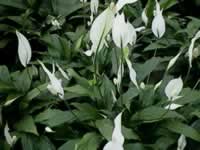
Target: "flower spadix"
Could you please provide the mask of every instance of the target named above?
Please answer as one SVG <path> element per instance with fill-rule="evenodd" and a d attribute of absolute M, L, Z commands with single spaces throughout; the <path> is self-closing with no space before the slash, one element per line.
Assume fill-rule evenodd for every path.
<path fill-rule="evenodd" d="M 103 47 L 105 43 L 105 39 L 107 35 L 110 31 L 111 30 L 114 18 L 114 7 L 112 3 L 109 7 L 100 14 L 94 21 L 91 27 L 90 34 L 90 39 L 92 43 L 92 45 L 91 50 L 86 51 L 85 53 L 87 56 L 91 56 L 92 54 L 98 52 L 96 51 L 100 51 Z"/>
<path fill-rule="evenodd" d="M 114 123 L 114 129 L 112 134 L 112 138 L 111 141 L 110 141 L 104 146 L 103 150 L 124 150 L 123 146 L 124 142 L 124 137 L 122 133 L 122 127 L 121 123 L 122 113 L 121 113 L 115 118 Z"/>
<path fill-rule="evenodd" d="M 137 37 L 135 29 L 128 21 L 126 23 L 124 13 L 120 13 L 122 14 L 117 14 L 114 20 L 112 31 L 112 34 L 113 40 L 116 46 L 120 48 L 124 48 L 129 44 L 133 44 L 137 41 L 136 40 Z"/>
<path fill-rule="evenodd" d="M 42 67 L 44 71 L 47 75 L 50 81 L 50 82 L 47 87 L 47 89 L 54 95 L 58 95 L 62 100 L 64 97 L 64 91 L 62 85 L 62 80 L 57 78 L 55 75 L 55 69 L 52 70 L 54 70 L 52 74 L 41 61 L 38 61 Z"/>
<path fill-rule="evenodd" d="M 165 93 L 168 98 L 169 101 L 173 101 L 181 97 L 180 95 L 179 95 L 183 88 L 183 82 L 180 76 L 179 78 L 173 79 L 170 81 L 169 82 L 166 87 L 165 89 Z M 166 106 L 165 108 L 167 109 L 174 110 L 182 106 L 183 105 L 176 104 L 172 102 L 172 103 Z"/>
<path fill-rule="evenodd" d="M 161 11 L 160 6 L 157 0 L 156 1 L 156 10 L 154 14 L 154 18 L 152 24 L 152 31 L 154 35 L 158 38 L 160 38 L 164 35 L 166 28 L 165 22 L 164 18 L 162 14 L 162 9 Z"/>
<path fill-rule="evenodd" d="M 25 67 L 28 65 L 31 59 L 32 53 L 31 47 L 29 42 L 27 38 L 21 33 L 17 31 L 16 30 L 16 34 L 18 39 L 18 54 L 21 64 Z"/>
<path fill-rule="evenodd" d="M 193 55 L 194 47 L 196 40 L 198 40 L 200 37 L 200 31 L 198 31 L 194 37 L 193 39 L 192 37 L 191 43 L 189 47 L 188 53 L 189 57 L 189 66 L 191 69 L 192 65 L 192 61 Z"/>

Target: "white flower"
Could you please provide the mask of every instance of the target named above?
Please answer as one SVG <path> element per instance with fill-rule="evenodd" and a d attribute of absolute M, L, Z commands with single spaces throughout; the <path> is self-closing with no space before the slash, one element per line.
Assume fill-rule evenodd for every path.
<path fill-rule="evenodd" d="M 145 7 L 142 13 L 142 20 L 145 24 L 147 27 L 148 23 L 148 18 L 146 14 L 146 9 Z"/>
<path fill-rule="evenodd" d="M 126 4 L 129 4 L 137 2 L 139 0 L 118 0 L 118 1 L 116 5 L 117 12 L 121 10 Z"/>
<path fill-rule="evenodd" d="M 121 62 L 120 60 L 119 70 L 118 68 L 117 78 L 114 78 L 114 84 L 117 85 L 118 91 L 120 91 L 120 87 L 121 85 L 122 79 L 124 72 L 124 66 Z"/>
<path fill-rule="evenodd" d="M 67 80 L 71 79 L 70 78 L 61 67 L 57 64 L 56 65 L 58 68 L 63 77 Z"/>
<path fill-rule="evenodd" d="M 11 136 L 9 132 L 9 128 L 7 123 L 4 128 L 4 135 L 8 144 L 12 147 L 15 143 L 17 139 L 17 137 L 15 136 Z"/>
<path fill-rule="evenodd" d="M 55 75 L 55 74 L 54 70 L 53 73 L 50 72 L 41 61 L 38 61 L 42 67 L 45 72 L 48 76 L 50 80 L 50 82 L 47 87 L 47 89 L 54 95 L 58 95 L 62 100 L 64 97 L 64 91 L 62 85 L 62 81 L 61 79 L 57 79 Z"/>
<path fill-rule="evenodd" d="M 173 103 L 171 104 L 170 104 L 166 106 L 165 105 L 165 109 L 166 109 L 169 110 L 167 109 L 171 110 L 175 110 L 183 106 L 183 105 Z"/>
<path fill-rule="evenodd" d="M 159 88 L 163 81 L 162 80 L 158 82 L 154 87 L 154 91 L 155 91 Z"/>
<path fill-rule="evenodd" d="M 99 1 L 100 0 L 91 0 L 90 5 L 91 14 L 90 17 L 90 22 L 89 20 L 88 25 L 91 25 L 93 21 L 94 17 L 94 15 L 98 13 Z"/>
<path fill-rule="evenodd" d="M 177 150 L 184 150 L 187 144 L 186 138 L 183 134 L 179 137 L 178 141 L 178 145 Z"/>
<path fill-rule="evenodd" d="M 191 43 L 189 47 L 188 53 L 189 57 L 189 63 L 190 69 L 192 67 L 192 63 L 193 53 L 194 47 L 196 40 L 198 40 L 200 37 L 200 31 L 198 31 L 195 36 L 196 37 L 192 38 Z"/>
<path fill-rule="evenodd" d="M 144 26 L 139 27 L 135 28 L 136 33 L 137 32 L 141 32 L 141 31 L 146 29 L 146 27 Z"/>
<path fill-rule="evenodd" d="M 53 131 L 50 127 L 46 126 L 48 127 L 45 127 L 45 131 L 48 133 L 54 133 L 56 131 Z"/>
<path fill-rule="evenodd" d="M 171 104 L 167 104 L 169 105 L 165 106 L 165 109 L 174 110 L 178 108 L 184 106 L 179 104 L 173 103 L 173 101 L 178 99 L 182 97 L 183 96 L 179 96 L 179 95 L 182 90 L 183 86 L 183 82 L 181 78 L 180 77 L 175 79 L 174 79 L 170 81 L 167 85 L 165 89 L 165 93 L 168 98 L 169 101 L 171 101 Z"/>
<path fill-rule="evenodd" d="M 91 50 L 86 51 L 85 53 L 87 56 L 91 56 L 94 53 L 96 53 L 96 51 L 100 51 L 103 47 L 105 43 L 105 39 L 107 35 L 110 31 L 111 30 L 114 18 L 114 13 L 111 7 L 111 6 L 108 8 L 99 15 L 94 21 L 91 27 L 90 34 L 90 39 L 92 43 L 92 45 Z"/>
<path fill-rule="evenodd" d="M 93 14 L 97 14 L 98 13 L 99 1 L 100 0 L 91 0 L 90 5 L 91 13 Z"/>
<path fill-rule="evenodd" d="M 126 62 L 128 66 L 129 70 L 129 76 L 133 84 L 139 89 L 139 88 L 136 78 L 137 74 L 136 76 L 136 71 L 133 69 L 131 61 L 127 58 L 126 57 Z"/>
<path fill-rule="evenodd" d="M 179 95 L 182 90 L 183 86 L 183 82 L 181 78 L 181 77 L 174 79 L 170 81 L 167 85 L 165 89 L 165 93 L 168 98 L 168 100 L 172 100 L 172 101 L 178 98 L 180 98 L 180 97 Z"/>
<path fill-rule="evenodd" d="M 135 29 L 129 22 L 125 22 L 125 17 L 123 13 L 121 14 L 117 14 L 114 20 L 112 31 L 112 36 L 113 40 L 117 47 L 121 48 L 125 48 L 128 44 L 134 44 L 136 42 L 136 38 L 137 38 Z"/>
<path fill-rule="evenodd" d="M 180 55 L 181 55 L 182 51 L 180 51 L 176 56 L 171 59 L 167 67 L 167 71 L 175 64 Z"/>
<path fill-rule="evenodd" d="M 32 52 L 30 44 L 26 37 L 22 34 L 20 32 L 16 31 L 16 33 L 18 40 L 18 55 L 21 63 L 24 67 L 28 66 L 26 65 L 29 64 L 30 60 L 31 60 Z"/>
<path fill-rule="evenodd" d="M 103 150 L 124 150 L 123 146 L 124 142 L 124 137 L 122 133 L 122 128 L 121 121 L 122 113 L 121 113 L 115 118 L 114 123 L 114 128 L 112 136 L 112 140 L 107 143 L 104 147 Z"/>
<path fill-rule="evenodd" d="M 145 89 L 145 83 L 143 82 L 140 83 L 140 88 L 143 89 Z"/>
<path fill-rule="evenodd" d="M 160 10 L 160 6 L 157 0 L 156 1 L 156 9 L 154 18 L 152 24 L 152 31 L 157 38 L 161 38 L 164 34 L 166 29 L 165 25 L 165 21 L 163 16 L 162 14 L 162 10 Z"/>

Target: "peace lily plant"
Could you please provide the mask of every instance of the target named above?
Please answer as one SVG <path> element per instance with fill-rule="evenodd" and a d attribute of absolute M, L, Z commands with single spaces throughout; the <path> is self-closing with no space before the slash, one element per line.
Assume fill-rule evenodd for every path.
<path fill-rule="evenodd" d="M 179 2 L 164 0 L 139 0 L 91 0 L 61 1 L 54 3 L 43 4 L 41 0 L 41 7 L 38 12 L 34 10 L 35 6 L 32 2 L 26 2 L 31 11 L 23 12 L 26 5 L 18 6 L 17 11 L 21 16 L 7 16 L 5 22 L 15 21 L 18 25 L 13 39 L 5 38 L 6 42 L 17 41 L 18 47 L 14 47 L 18 56 L 15 61 L 20 65 L 0 66 L 0 130 L 4 136 L 0 136 L 0 149 L 6 147 L 13 149 L 20 147 L 22 149 L 42 150 L 45 148 L 51 150 L 86 150 L 135 150 L 140 149 L 187 150 L 193 141 L 200 142 L 200 134 L 198 130 L 200 119 L 199 100 L 199 88 L 200 80 L 198 71 L 200 47 L 199 43 L 200 37 L 199 19 L 191 17 L 183 18 L 172 12 L 170 8 Z M 47 16 L 43 13 L 48 5 L 53 7 L 47 9 L 49 14 L 59 15 L 49 21 Z M 0 50 L 4 45 L 3 36 L 0 42 Z M 24 24 L 20 21 L 25 18 L 31 18 Z M 44 22 L 36 23 L 37 17 Z M 11 35 L 13 30 L 3 33 Z M 184 72 L 187 65 L 188 73 Z M 11 6 L 6 6 L 6 11 Z M 62 16 L 64 21 L 59 21 Z M 64 70 L 63 66 L 69 68 Z M 0 1 L 0 8 L 3 6 Z M 57 28 L 52 31 L 52 27 Z"/>

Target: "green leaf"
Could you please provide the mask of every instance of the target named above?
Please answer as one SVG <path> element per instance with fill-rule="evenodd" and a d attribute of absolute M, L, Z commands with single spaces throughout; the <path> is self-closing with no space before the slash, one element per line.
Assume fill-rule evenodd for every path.
<path fill-rule="evenodd" d="M 4 82 L 5 83 L 11 83 L 11 80 L 9 71 L 7 67 L 5 66 L 0 66 L 0 81 Z"/>
<path fill-rule="evenodd" d="M 197 141 L 200 142 L 200 133 L 196 130 L 193 128 L 189 126 L 188 125 L 176 120 L 169 120 L 171 121 L 167 121 L 162 124 L 162 127 L 166 128 L 171 131 L 176 133 L 185 135 L 185 136 Z"/>
<path fill-rule="evenodd" d="M 160 63 L 161 62 L 161 58 L 157 57 L 154 57 L 148 60 L 143 64 L 138 65 L 140 64 L 135 65 L 135 69 L 137 73 L 137 78 L 138 76 L 139 81 L 143 81 L 151 72 L 153 72 Z"/>
<path fill-rule="evenodd" d="M 87 133 L 87 135 L 86 133 L 77 145 L 76 144 L 76 149 L 74 150 L 97 150 L 97 148 L 98 148 L 100 144 L 102 139 L 101 138 L 98 134 L 94 133 Z"/>
<path fill-rule="evenodd" d="M 27 67 L 24 71 L 20 72 L 18 71 L 13 73 L 12 76 L 13 83 L 17 91 L 24 92 L 28 91 L 31 85 L 32 79 L 32 74 L 31 76 L 30 72 L 28 68 Z"/>
<path fill-rule="evenodd" d="M 43 0 L 42 3 L 42 7 L 41 5 L 40 11 L 43 12 L 47 10 L 49 13 L 54 14 L 65 16 L 67 16 L 72 13 L 76 11 L 82 7 L 84 6 L 79 2 L 81 1 L 77 0 L 70 1 L 66 0 L 68 1 L 58 0 L 54 1 L 50 0 L 52 1 L 47 0 Z"/>
<path fill-rule="evenodd" d="M 111 120 L 107 119 L 103 119 L 101 120 L 97 120 L 95 123 L 99 131 L 104 137 L 104 139 L 105 137 L 107 141 L 110 141 L 112 136 L 113 128 L 113 124 Z"/>
<path fill-rule="evenodd" d="M 97 109 L 93 106 L 87 103 L 79 104 L 81 103 L 73 103 L 72 105 L 78 109 L 78 110 L 73 111 L 79 119 L 79 120 L 83 121 L 90 120 L 95 120 L 99 118 L 101 118 L 100 114 L 99 114 Z"/>
<path fill-rule="evenodd" d="M 16 130 L 28 133 L 33 133 L 31 134 L 39 135 L 38 133 L 33 119 L 32 116 L 27 115 L 14 125 L 16 129 Z"/>
<path fill-rule="evenodd" d="M 50 127 L 54 127 L 59 126 L 65 123 L 71 123 L 76 120 L 76 118 L 72 112 L 68 111 L 63 111 L 55 109 L 48 109 L 43 112 L 39 114 L 35 117 L 35 122 L 39 123 L 44 124 Z"/>
<path fill-rule="evenodd" d="M 1 0 L 0 3 L 0 5 L 12 7 L 16 8 L 25 9 L 26 9 L 26 5 L 24 4 L 23 0 Z"/>
<path fill-rule="evenodd" d="M 170 8 L 177 4 L 179 2 L 176 0 L 161 0 L 160 5 L 161 5 L 161 9 L 162 8 L 165 10 Z"/>
<path fill-rule="evenodd" d="M 141 121 L 149 123 L 154 122 L 156 122 L 164 119 L 171 118 L 176 118 L 184 120 L 184 117 L 183 116 L 179 114 L 174 111 L 169 111 L 163 108 L 154 106 L 150 106 L 152 107 L 148 107 L 140 111 L 135 113 L 131 118 L 132 121 Z"/>
<path fill-rule="evenodd" d="M 58 150 L 75 150 L 75 148 L 76 144 L 81 140 L 77 139 L 74 139 L 76 140 L 70 140 L 68 141 L 60 147 L 59 146 Z"/>
<path fill-rule="evenodd" d="M 23 134 L 21 140 L 23 150 L 56 150 L 56 149 L 49 139 L 45 136 L 36 136 L 27 134 Z"/>
<path fill-rule="evenodd" d="M 193 90 L 189 88 L 185 88 L 181 93 L 181 95 L 182 97 L 174 102 L 180 104 L 184 105 L 187 104 L 192 104 L 199 101 L 200 99 L 200 95 L 199 91 Z"/>

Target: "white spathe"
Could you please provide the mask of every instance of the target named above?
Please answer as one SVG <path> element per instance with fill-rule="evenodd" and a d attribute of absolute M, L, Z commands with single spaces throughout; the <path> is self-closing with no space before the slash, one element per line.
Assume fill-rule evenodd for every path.
<path fill-rule="evenodd" d="M 121 81 L 122 83 L 122 78 L 124 74 L 124 66 L 121 62 L 120 60 L 120 63 L 119 68 L 117 74 L 117 78 L 114 78 L 114 84 L 117 85 L 118 91 L 120 91 Z"/>
<path fill-rule="evenodd" d="M 144 8 L 142 14 L 141 18 L 142 16 L 142 20 L 145 24 L 146 27 L 148 24 L 148 18 L 146 14 L 146 8 Z"/>
<path fill-rule="evenodd" d="M 29 63 L 30 61 L 32 56 L 32 52 L 30 44 L 26 37 L 21 33 L 17 31 L 16 30 L 16 34 L 18 39 L 18 55 L 21 63 L 25 68 Z"/>
<path fill-rule="evenodd" d="M 173 68 L 173 66 L 176 62 L 180 56 L 182 52 L 181 50 L 177 55 L 170 60 L 167 67 L 167 72 L 172 66 Z"/>
<path fill-rule="evenodd" d="M 123 146 L 124 142 L 124 137 L 122 133 L 122 127 L 121 123 L 122 113 L 121 113 L 115 118 L 114 123 L 114 128 L 112 136 L 112 140 L 107 143 L 104 147 L 103 150 L 124 150 Z"/>
<path fill-rule="evenodd" d="M 139 0 L 118 0 L 117 5 L 116 3 L 116 8 L 117 12 L 121 10 L 126 4 L 131 4 L 136 2 Z"/>
<path fill-rule="evenodd" d="M 178 98 L 180 98 L 180 97 L 179 95 L 182 90 L 183 86 L 183 82 L 180 76 L 179 78 L 173 79 L 170 81 L 169 82 L 166 87 L 165 89 L 165 93 L 168 98 L 168 100 L 172 100 L 172 101 Z"/>
<path fill-rule="evenodd" d="M 164 34 L 166 30 L 166 27 L 164 18 L 162 14 L 162 10 L 160 10 L 160 6 L 157 0 L 156 1 L 156 10 L 154 16 L 154 18 L 152 24 L 152 31 L 154 35 L 158 38 L 161 38 Z"/>
<path fill-rule="evenodd" d="M 183 105 L 173 103 L 171 104 L 170 104 L 166 106 L 165 105 L 165 109 L 171 110 L 175 110 L 183 106 Z"/>
<path fill-rule="evenodd" d="M 91 27 L 90 34 L 90 39 L 92 43 L 92 45 L 91 50 L 86 51 L 85 53 L 87 56 L 91 56 L 92 54 L 98 52 L 96 51 L 100 51 L 103 47 L 105 43 L 105 38 L 110 31 L 111 30 L 114 18 L 114 14 L 112 6 L 110 6 L 99 15 L 94 21 Z"/>
<path fill-rule="evenodd" d="M 17 137 L 15 136 L 11 136 L 9 132 L 9 128 L 7 123 L 4 128 L 4 135 L 7 142 L 11 147 L 14 145 L 17 139 Z"/>
<path fill-rule="evenodd" d="M 137 77 L 137 76 L 136 72 L 132 66 L 132 65 L 131 61 L 127 58 L 126 57 L 126 62 L 128 66 L 129 70 L 129 76 L 133 84 L 139 89 L 139 88 L 136 77 Z"/>
<path fill-rule="evenodd" d="M 54 95 L 58 95 L 62 100 L 64 97 L 64 90 L 62 86 L 62 80 L 57 78 L 55 75 L 55 74 L 54 70 L 53 73 L 50 72 L 41 61 L 38 61 L 47 75 L 48 75 L 50 82 L 47 87 L 47 89 Z"/>
<path fill-rule="evenodd" d="M 116 46 L 120 48 L 125 48 L 128 44 L 132 44 L 131 45 L 135 43 L 136 41 L 137 36 L 136 33 L 135 28 L 127 21 L 126 23 L 124 13 L 120 13 L 122 14 L 117 14 L 114 20 L 112 30 L 112 37 L 114 42 Z"/>
<path fill-rule="evenodd" d="M 198 40 L 200 37 L 200 31 L 198 31 L 194 37 L 193 39 L 192 37 L 191 43 L 188 50 L 189 60 L 189 67 L 191 68 L 192 67 L 192 63 L 193 53 L 194 47 L 196 40 Z"/>
<path fill-rule="evenodd" d="M 97 14 L 98 13 L 99 1 L 100 0 L 91 0 L 90 5 L 90 9 L 92 14 Z"/>
<path fill-rule="evenodd" d="M 178 143 L 177 150 L 184 150 L 187 144 L 186 138 L 182 133 L 178 140 Z"/>

